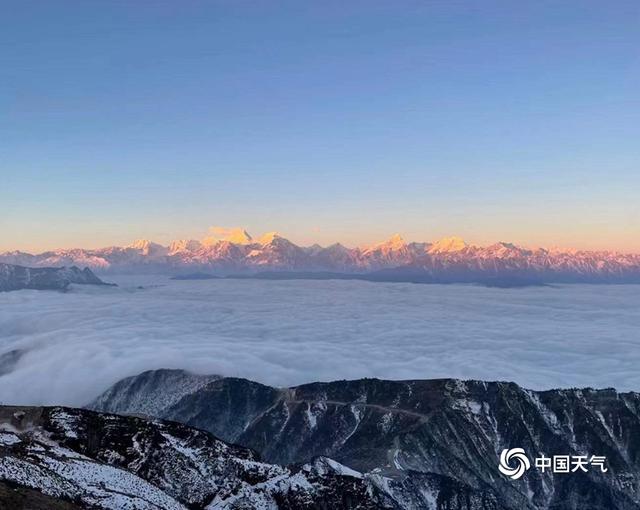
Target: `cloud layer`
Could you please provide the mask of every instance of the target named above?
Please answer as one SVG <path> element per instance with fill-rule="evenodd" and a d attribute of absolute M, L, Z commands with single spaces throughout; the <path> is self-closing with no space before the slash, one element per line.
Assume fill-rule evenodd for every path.
<path fill-rule="evenodd" d="M 454 377 L 490 380 L 511 380 L 531 388 L 587 386 L 640 390 L 640 286 L 573 285 L 553 288 L 491 289 L 473 286 L 389 284 L 348 281 L 271 281 L 237 280 L 173 281 L 160 277 L 123 278 L 118 288 L 75 287 L 68 293 L 25 291 L 0 294 L 0 355 L 17 350 L 26 351 L 8 373 L 0 377 L 0 403 L 83 405 L 120 378 L 148 369 L 165 367 L 249 378 L 273 385 L 293 385 L 311 381 L 366 377 L 397 379 Z"/>

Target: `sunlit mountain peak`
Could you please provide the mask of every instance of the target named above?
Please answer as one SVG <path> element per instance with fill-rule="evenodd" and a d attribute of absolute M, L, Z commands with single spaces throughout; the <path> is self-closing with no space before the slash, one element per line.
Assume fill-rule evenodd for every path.
<path fill-rule="evenodd" d="M 126 248 L 137 250 L 143 255 L 162 255 L 166 254 L 167 249 L 161 245 L 145 239 L 137 239 L 130 245 Z"/>
<path fill-rule="evenodd" d="M 406 243 L 405 242 L 403 238 L 400 234 L 395 234 L 385 243 L 387 246 L 398 249 L 404 247 Z"/>
<path fill-rule="evenodd" d="M 202 240 L 202 244 L 206 246 L 211 246 L 221 241 L 226 241 L 235 244 L 241 244 L 239 245 L 250 244 L 253 242 L 253 238 L 242 228 L 211 227 L 209 230 L 210 235 Z"/>
<path fill-rule="evenodd" d="M 363 253 L 368 253 L 376 251 L 396 251 L 402 249 L 407 246 L 403 238 L 400 234 L 396 234 L 386 241 L 369 246 L 363 248 Z"/>
<path fill-rule="evenodd" d="M 151 241 L 144 239 L 137 239 L 127 247 L 134 249 L 143 250 L 149 247 L 152 243 Z"/>
<path fill-rule="evenodd" d="M 260 244 L 265 245 L 270 244 L 276 239 L 282 237 L 276 231 L 272 231 L 272 232 L 265 233 L 264 235 L 260 237 L 259 242 Z"/>
<path fill-rule="evenodd" d="M 444 253 L 455 252 L 460 251 L 467 247 L 466 241 L 459 237 L 453 236 L 440 239 L 431 245 L 428 252 L 432 254 L 437 253 Z"/>
<path fill-rule="evenodd" d="M 201 248 L 202 244 L 196 240 L 191 240 L 183 239 L 172 242 L 169 246 L 169 254 L 174 254 L 184 252 L 188 252 L 195 251 Z"/>

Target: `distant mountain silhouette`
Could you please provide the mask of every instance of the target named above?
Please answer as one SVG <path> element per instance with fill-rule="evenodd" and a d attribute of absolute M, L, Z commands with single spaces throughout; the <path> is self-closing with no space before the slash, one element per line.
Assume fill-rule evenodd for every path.
<path fill-rule="evenodd" d="M 0 291 L 6 291 L 26 289 L 43 290 L 65 290 L 71 283 L 80 284 L 109 285 L 98 278 L 88 267 L 81 271 L 77 266 L 56 268 L 51 267 L 41 268 L 32 268 L 15 265 L 0 263 Z"/>

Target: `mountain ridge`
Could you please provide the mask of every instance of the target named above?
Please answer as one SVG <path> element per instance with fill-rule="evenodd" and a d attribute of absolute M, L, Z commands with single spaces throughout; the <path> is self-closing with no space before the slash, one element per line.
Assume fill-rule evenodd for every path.
<path fill-rule="evenodd" d="M 152 414 L 206 430 L 225 440 L 255 449 L 267 461 L 277 463 L 305 462 L 311 456 L 325 456 L 359 472 L 389 478 L 396 501 L 405 501 L 405 508 L 446 508 L 530 510 L 640 509 L 640 393 L 619 393 L 613 389 L 567 389 L 531 391 L 509 382 L 464 381 L 452 379 L 393 381 L 374 379 L 348 380 L 306 384 L 289 388 L 276 388 L 240 378 L 216 378 L 194 390 L 172 396 L 170 405 L 153 408 Z M 523 447 L 532 459 L 541 455 L 604 455 L 607 460 L 607 474 L 597 471 L 564 475 L 530 469 L 519 481 L 510 480 L 496 469 L 501 449 Z M 118 382 L 88 407 L 106 412 L 135 413 L 148 398 L 154 401 L 155 386 L 166 377 L 190 377 L 184 371 L 148 371 Z M 420 489 L 429 485 L 435 476 L 441 481 L 433 504 L 420 495 Z M 470 493 L 479 503 L 459 505 Z"/>
<path fill-rule="evenodd" d="M 99 278 L 86 266 L 83 271 L 76 266 L 55 268 L 53 267 L 45 267 L 37 268 L 8 264 L 0 262 L 0 291 L 9 291 L 26 289 L 37 290 L 66 290 L 70 284 L 113 285 L 104 282 Z"/>
<path fill-rule="evenodd" d="M 254 451 L 237 445 L 226 443 L 206 432 L 173 422 L 121 416 L 65 407 L 38 407 L 0 406 L 0 508 L 21 508 L 8 505 L 21 498 L 24 509 L 35 510 L 94 508 L 110 510 L 240 510 L 263 508 L 290 510 L 340 508 L 355 510 L 394 509 L 401 508 L 374 482 L 330 459 L 318 458 L 304 465 L 282 466 L 262 462 Z"/>
<path fill-rule="evenodd" d="M 367 274 L 372 281 L 414 281 L 418 283 L 477 283 L 515 281 L 538 283 L 640 283 L 640 255 L 606 251 L 527 249 L 504 241 L 487 246 L 469 245 L 459 238 L 445 238 L 435 242 L 407 242 L 398 234 L 387 241 L 366 247 L 349 248 L 337 243 L 326 247 L 317 246 L 301 247 L 272 231 L 256 240 L 242 229 L 231 229 L 201 240 L 178 240 L 165 247 L 147 240 L 138 240 L 126 247 L 112 247 L 88 250 L 83 249 L 55 250 L 37 254 L 21 252 L 7 252 L 0 254 L 0 262 L 35 267 L 82 265 L 103 273 L 153 272 L 175 275 L 209 271 L 217 275 L 252 275 L 263 272 L 323 272 L 352 275 Z"/>

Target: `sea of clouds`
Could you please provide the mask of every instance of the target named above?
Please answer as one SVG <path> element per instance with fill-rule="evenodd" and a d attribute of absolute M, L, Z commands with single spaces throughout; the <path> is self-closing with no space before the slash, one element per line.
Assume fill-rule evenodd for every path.
<path fill-rule="evenodd" d="M 0 293 L 0 358 L 4 355 L 4 375 L 0 375 L 0 399 L 1 403 L 84 405 L 121 378 L 154 368 L 183 368 L 198 372 L 244 377 L 273 385 L 292 385 L 313 381 L 372 377 L 396 379 L 457 377 L 466 379 L 509 380 L 533 389 L 584 386 L 640 390 L 640 286 L 576 285 L 514 289 L 498 289 L 459 285 L 423 285 L 345 281 L 272 281 L 246 280 L 171 281 L 165 277 L 119 277 L 117 289 L 76 285 L 68 293 L 28 291 Z"/>

